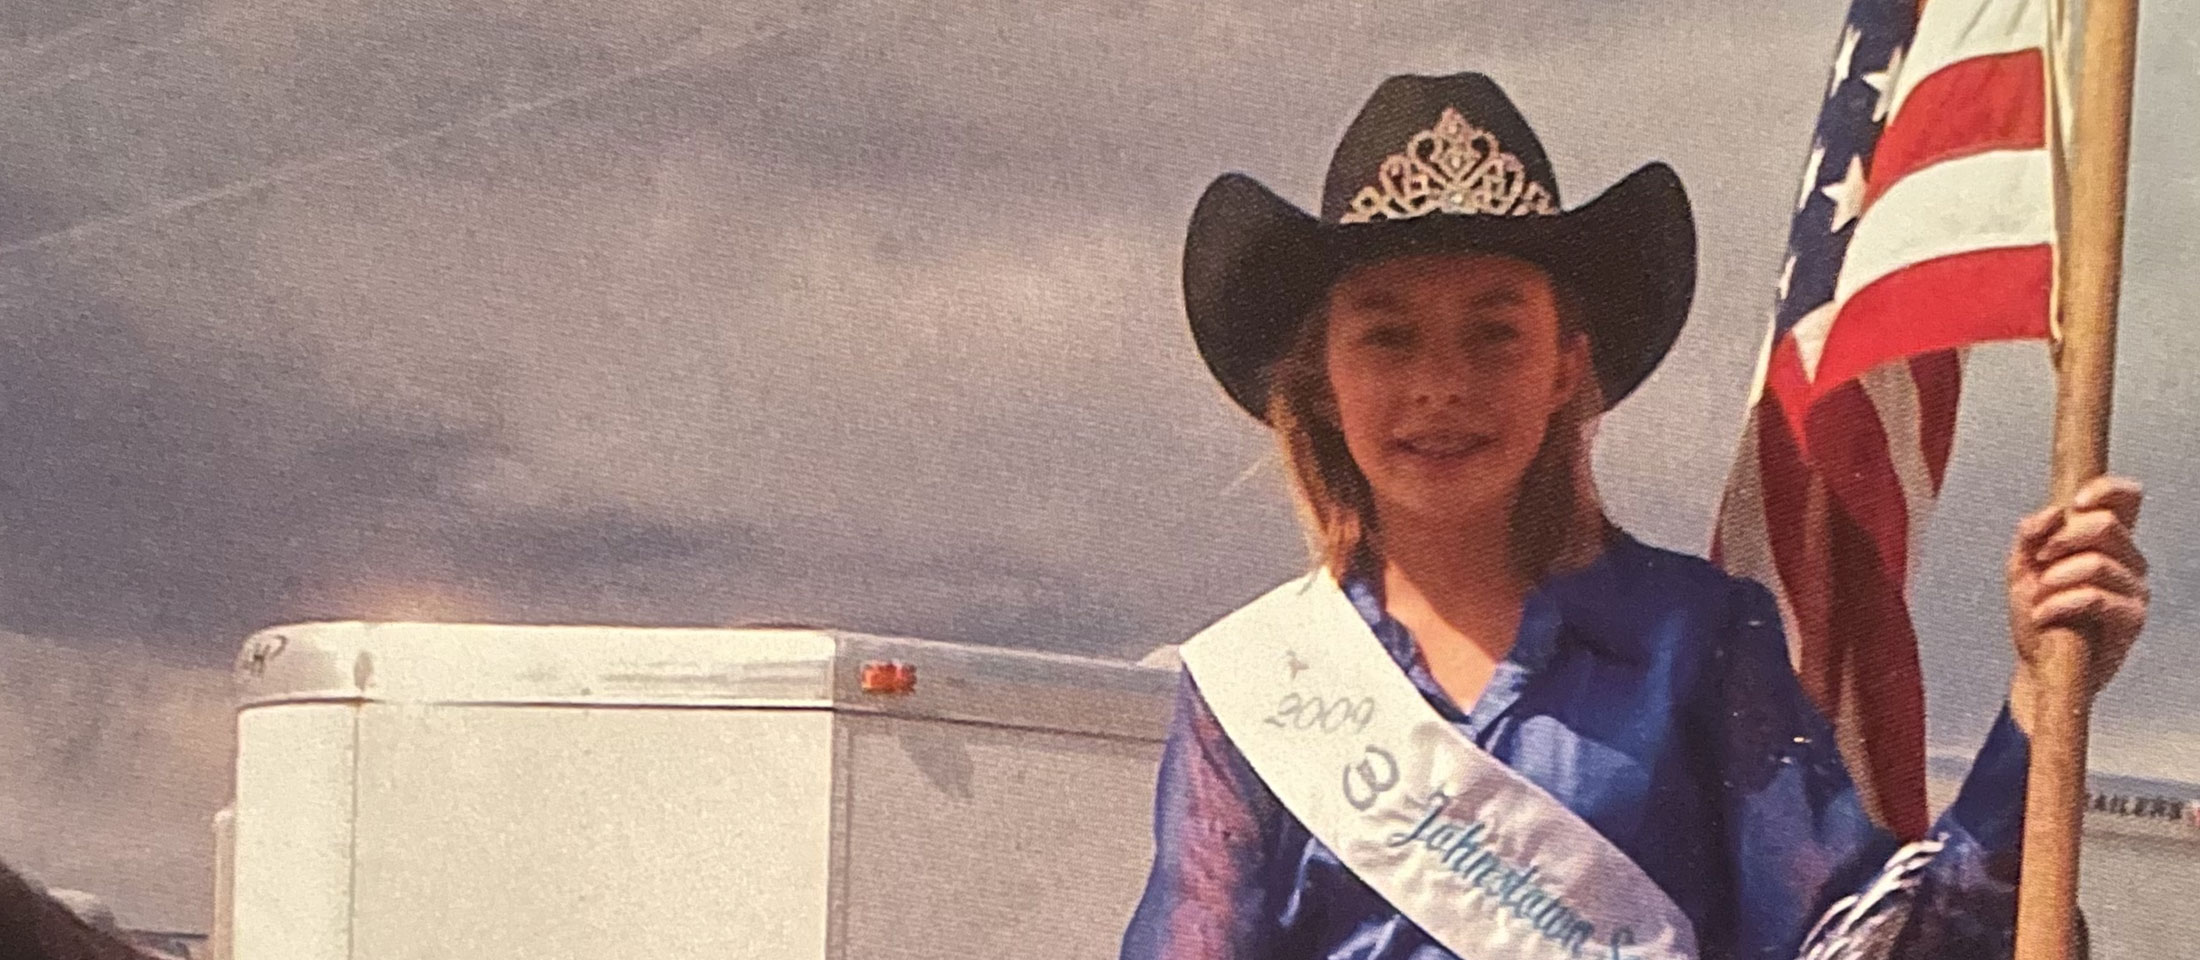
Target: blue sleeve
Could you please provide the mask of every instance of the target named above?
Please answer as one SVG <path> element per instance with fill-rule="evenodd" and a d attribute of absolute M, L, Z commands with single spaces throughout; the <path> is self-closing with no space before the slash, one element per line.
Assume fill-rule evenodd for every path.
<path fill-rule="evenodd" d="M 1937 822 L 1931 836 L 1944 845 L 1925 868 L 1910 937 L 1902 956 L 1951 960 L 2005 960 L 2013 955 L 2017 891 L 2030 742 L 2004 706 L 1955 801 Z"/>
<path fill-rule="evenodd" d="M 1810 700 L 1793 672 L 1776 602 L 1760 584 L 1737 580 L 1741 587 L 1726 643 L 1714 655 L 1719 770 L 1726 845 L 1737 900 L 1728 951 L 1737 960 L 1792 960 L 1809 931 L 1835 902 L 1870 886 L 1902 845 L 1870 817 L 1840 754 L 1832 727 Z M 2015 865 L 2029 746 L 2004 710 L 1957 800 L 1935 825 L 1930 836 L 1942 846 L 1916 873 L 1912 916 L 1893 956 L 1991 960 L 2008 957 L 2015 898 Z"/>
<path fill-rule="evenodd" d="M 1159 772 L 1154 807 L 1154 860 L 1144 892 L 1124 937 L 1120 960 L 1252 960 L 1271 956 L 1277 921 L 1264 882 L 1263 860 L 1272 847 L 1281 809 L 1238 750 L 1228 741 L 1187 672 L 1182 674 Z"/>

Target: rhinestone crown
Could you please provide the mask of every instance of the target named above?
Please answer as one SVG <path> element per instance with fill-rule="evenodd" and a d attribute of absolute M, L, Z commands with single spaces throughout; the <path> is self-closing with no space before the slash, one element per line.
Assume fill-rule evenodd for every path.
<path fill-rule="evenodd" d="M 1434 127 L 1412 136 L 1403 152 L 1386 157 L 1379 169 L 1376 182 L 1355 194 L 1339 222 L 1348 223 L 1410 219 L 1434 213 L 1516 216 L 1558 213 L 1548 189 L 1529 178 L 1520 159 L 1503 150 L 1494 134 L 1473 125 L 1454 108 L 1445 108 Z"/>

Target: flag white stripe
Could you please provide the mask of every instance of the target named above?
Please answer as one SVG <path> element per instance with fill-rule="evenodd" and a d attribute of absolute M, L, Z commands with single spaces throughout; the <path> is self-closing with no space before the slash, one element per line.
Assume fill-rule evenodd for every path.
<path fill-rule="evenodd" d="M 1931 259 L 1978 250 L 2051 244 L 2056 234 L 2052 205 L 2042 202 L 2052 190 L 2050 157 L 2044 149 L 1990 151 L 1929 166 L 1897 181 L 1866 210 L 1857 224 L 1836 286 L 1835 301 L 1844 302 L 1859 290 L 1896 271 Z"/>
<path fill-rule="evenodd" d="M 1770 359 L 1777 340 L 1778 328 L 1776 322 L 1767 322 L 1764 336 L 1761 339 L 1755 369 L 1750 382 L 1751 388 L 1746 409 L 1755 409 L 1763 398 L 1770 366 Z"/>
<path fill-rule="evenodd" d="M 1791 329 L 1790 335 L 1795 343 L 1798 357 L 1807 378 L 1815 380 L 1818 365 L 1837 316 L 1840 304 L 1838 300 L 1822 304 L 1799 319 Z"/>
<path fill-rule="evenodd" d="M 1914 576 L 1922 537 L 1915 536 L 1932 510 L 1936 495 L 1925 454 L 1921 429 L 1922 406 L 1911 364 L 1905 361 L 1883 364 L 1858 378 L 1880 421 L 1886 441 L 1889 461 L 1901 488 L 1905 502 L 1907 555 L 1902 588 L 1906 591 L 1909 578 Z"/>
<path fill-rule="evenodd" d="M 1897 121 L 1910 94 L 1924 79 L 1946 67 L 1971 58 L 2012 53 L 2031 48 L 2045 48 L 2049 19 L 2048 0 L 1934 0 L 1925 4 L 1912 47 L 1906 53 L 1900 76 L 1896 78 L 1891 114 Z"/>

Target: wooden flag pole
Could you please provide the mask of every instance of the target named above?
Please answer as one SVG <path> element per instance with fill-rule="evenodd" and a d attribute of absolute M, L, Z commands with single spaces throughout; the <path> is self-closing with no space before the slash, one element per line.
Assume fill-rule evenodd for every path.
<path fill-rule="evenodd" d="M 2112 395 L 2116 319 L 2121 270 L 2138 0 L 2088 0 L 2084 3 L 2081 70 L 2070 141 L 2068 226 L 2062 241 L 2062 272 L 2058 286 L 2061 335 L 2055 359 L 2059 375 L 2052 455 L 2052 497 L 2066 504 L 2083 484 L 2105 471 Z M 2043 638 L 2038 674 L 2042 687 L 2033 726 L 2015 948 L 2015 960 L 2074 960 L 2081 823 L 2087 798 L 2086 777 L 2092 682 L 2087 638 L 2071 630 L 2057 630 Z"/>

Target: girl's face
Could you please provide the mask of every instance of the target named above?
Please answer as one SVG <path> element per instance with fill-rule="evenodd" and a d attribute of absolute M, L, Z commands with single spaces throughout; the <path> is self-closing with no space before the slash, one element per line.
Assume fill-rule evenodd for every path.
<path fill-rule="evenodd" d="M 1349 452 L 1371 486 L 1379 517 L 1405 516 L 1438 523 L 1501 515 L 1511 504 L 1554 414 L 1573 394 L 1588 369 L 1586 338 L 1577 334 L 1562 338 L 1559 311 L 1546 273 L 1527 262 L 1495 254 L 1449 254 L 1405 257 L 1383 261 L 1348 273 L 1329 292 L 1325 363 L 1339 422 Z"/>

